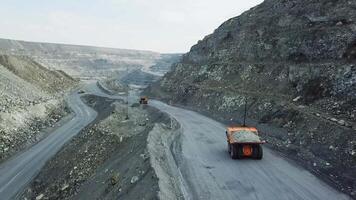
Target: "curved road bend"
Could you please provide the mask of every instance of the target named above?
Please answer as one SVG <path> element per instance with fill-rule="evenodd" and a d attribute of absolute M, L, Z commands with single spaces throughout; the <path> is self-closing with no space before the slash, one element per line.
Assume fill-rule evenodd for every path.
<path fill-rule="evenodd" d="M 211 199 L 258 200 L 256 199 L 271 200 L 345 200 L 350 198 L 325 184 L 309 172 L 288 162 L 284 159 L 265 147 L 264 150 L 264 157 L 261 161 L 253 160 L 232 160 L 229 156 L 226 149 L 225 127 L 220 123 L 194 112 L 170 106 L 158 101 L 149 101 L 151 105 L 170 115 L 178 121 L 181 125 L 183 132 L 181 140 L 182 150 L 178 152 L 173 152 L 177 158 L 177 164 L 182 174 L 186 186 L 185 190 L 188 191 L 188 199 Z"/>
<path fill-rule="evenodd" d="M 80 97 L 77 93 L 73 93 L 68 97 L 67 102 L 74 112 L 75 116 L 72 120 L 60 127 L 50 134 L 44 139 L 29 149 L 16 155 L 1 165 L 0 166 L 0 199 L 2 200 L 13 199 L 15 195 L 23 189 L 40 170 L 50 158 L 58 152 L 65 143 L 78 133 L 82 129 L 95 119 L 97 115 L 97 113 L 81 101 Z"/>
<path fill-rule="evenodd" d="M 87 84 L 83 86 L 83 90 L 87 93 L 89 94 L 93 94 L 97 96 L 113 99 L 117 99 L 124 100 L 127 98 L 124 94 L 124 96 L 116 95 L 115 94 L 111 95 L 107 93 L 104 92 L 103 89 L 99 88 L 97 84 L 101 84 L 99 82 L 95 81 L 87 81 Z"/>

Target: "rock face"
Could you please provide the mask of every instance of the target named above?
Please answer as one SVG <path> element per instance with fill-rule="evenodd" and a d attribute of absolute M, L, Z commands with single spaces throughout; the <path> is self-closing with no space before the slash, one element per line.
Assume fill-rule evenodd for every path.
<path fill-rule="evenodd" d="M 150 87 L 147 92 L 172 102 L 185 105 L 221 120 L 240 121 L 245 99 L 249 101 L 249 111 L 250 123 L 257 125 L 264 124 L 283 130 L 279 132 L 269 131 L 261 133 L 273 146 L 314 171 L 318 171 L 325 178 L 329 179 L 342 190 L 355 195 L 356 183 L 355 171 L 356 159 L 354 152 L 356 148 L 356 130 L 352 127 L 356 119 L 356 2 L 349 0 L 327 0 L 323 1 L 311 0 L 265 0 L 262 4 L 224 23 L 210 35 L 199 41 L 159 83 Z"/>

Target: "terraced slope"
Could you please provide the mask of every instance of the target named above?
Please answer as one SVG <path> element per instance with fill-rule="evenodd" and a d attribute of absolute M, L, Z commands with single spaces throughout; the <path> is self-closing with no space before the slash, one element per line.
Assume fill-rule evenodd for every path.
<path fill-rule="evenodd" d="M 177 60 L 175 59 L 181 55 L 177 54 L 162 54 L 150 51 L 134 50 L 120 49 L 100 47 L 73 45 L 64 44 L 44 43 L 32 42 L 4 39 L 0 39 L 0 54 L 15 55 L 25 55 L 30 57 L 46 67 L 51 69 L 62 70 L 73 77 L 78 78 L 102 78 L 118 74 L 122 71 L 143 69 L 147 70 L 158 62 L 159 65 L 164 65 L 169 69 L 172 60 Z"/>

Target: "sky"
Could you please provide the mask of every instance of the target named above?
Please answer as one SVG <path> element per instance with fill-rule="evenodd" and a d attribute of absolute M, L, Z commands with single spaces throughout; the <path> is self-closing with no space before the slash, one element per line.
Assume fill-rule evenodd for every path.
<path fill-rule="evenodd" d="M 261 3 L 264 0 L 49 0 L 0 0 L 0 38 L 13 39 L 31 41 L 87 45 L 129 49 L 150 50 L 163 53 L 184 53 L 189 51 L 190 47 L 205 36 L 212 33 L 218 26 L 228 19 L 239 15 L 243 12 Z"/>

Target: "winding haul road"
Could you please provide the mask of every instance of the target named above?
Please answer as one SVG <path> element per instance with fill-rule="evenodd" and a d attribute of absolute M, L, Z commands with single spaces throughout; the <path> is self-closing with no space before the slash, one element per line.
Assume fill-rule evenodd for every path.
<path fill-rule="evenodd" d="M 231 160 L 226 150 L 226 143 L 224 125 L 194 112 L 170 106 L 158 101 L 150 101 L 151 105 L 172 116 L 182 125 L 181 150 L 172 150 L 183 178 L 185 195 L 186 199 L 214 199 L 255 200 L 260 199 L 279 200 L 319 200 L 345 200 L 350 198 L 340 193 L 319 180 L 315 176 L 303 169 L 290 163 L 268 149 L 264 147 L 264 157 L 262 161 L 250 160 Z M 29 149 L 15 156 L 6 162 L 0 165 L 0 200 L 14 199 L 25 187 L 40 170 L 50 158 L 60 150 L 62 146 L 86 126 L 95 119 L 97 113 L 81 101 L 80 97 L 76 92 L 68 97 L 67 102 L 76 115 L 72 120 L 60 127 L 44 139 Z M 112 96 L 102 92 L 94 82 L 85 87 L 85 91 L 101 96 L 112 98 L 123 98 L 119 96 Z"/>
<path fill-rule="evenodd" d="M 264 147 L 264 157 L 261 161 L 255 160 L 232 160 L 227 153 L 227 147 L 224 125 L 197 113 L 179 108 L 173 107 L 158 101 L 149 101 L 151 105 L 170 115 L 180 123 L 182 129 L 181 150 L 172 150 L 176 158 L 177 166 L 179 167 L 185 183 L 186 198 L 189 199 L 215 200 L 219 199 L 250 200 L 340 200 L 350 199 L 349 197 L 335 190 L 324 183 L 307 171 L 290 163 L 268 149 Z"/>
<path fill-rule="evenodd" d="M 48 160 L 60 150 L 62 146 L 77 134 L 97 117 L 97 112 L 90 108 L 80 99 L 80 95 L 76 92 L 72 92 L 66 100 L 69 106 L 73 111 L 75 116 L 68 123 L 60 124 L 59 128 L 55 130 L 44 139 L 30 148 L 14 156 L 4 163 L 0 164 L 0 200 L 7 200 L 16 198 L 26 186 L 38 173 Z M 87 84 L 82 86 L 83 90 L 88 94 L 92 94 L 108 98 L 117 99 L 123 99 L 124 97 L 116 95 L 109 95 L 99 88 L 96 81 L 89 81 Z"/>
<path fill-rule="evenodd" d="M 57 129 L 31 148 L 23 152 L 16 155 L 6 162 L 0 165 L 0 200 L 14 199 L 17 194 L 23 190 L 23 189 L 41 169 L 49 159 L 59 151 L 61 147 L 81 130 L 96 118 L 97 113 L 81 101 L 80 97 L 77 93 L 73 93 L 68 97 L 67 102 L 74 112 L 75 114 L 74 118 Z"/>

